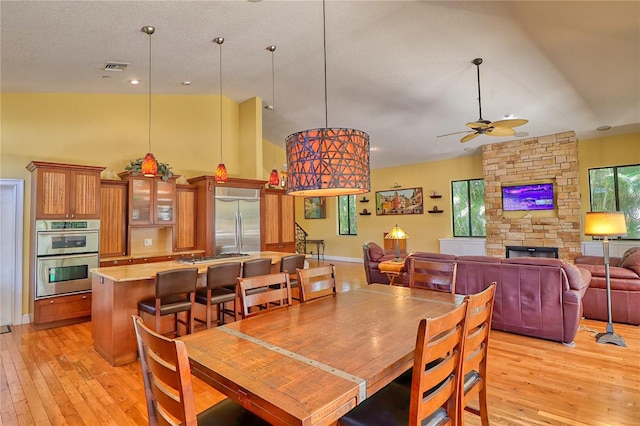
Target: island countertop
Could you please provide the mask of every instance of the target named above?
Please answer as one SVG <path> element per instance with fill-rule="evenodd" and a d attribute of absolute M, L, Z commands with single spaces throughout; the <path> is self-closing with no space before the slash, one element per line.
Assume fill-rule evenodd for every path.
<path fill-rule="evenodd" d="M 241 262 L 252 259 L 259 258 L 272 258 L 272 264 L 278 264 L 282 257 L 294 254 L 296 253 L 291 253 L 270 251 L 248 253 L 249 256 L 230 258 L 218 259 L 196 264 L 185 263 L 177 260 L 161 262 L 152 262 L 148 263 L 94 268 L 90 269 L 90 272 L 116 282 L 137 281 L 150 279 L 154 279 L 157 272 L 173 269 L 197 267 L 199 273 L 206 273 L 208 266 L 215 264 L 233 262 Z"/>

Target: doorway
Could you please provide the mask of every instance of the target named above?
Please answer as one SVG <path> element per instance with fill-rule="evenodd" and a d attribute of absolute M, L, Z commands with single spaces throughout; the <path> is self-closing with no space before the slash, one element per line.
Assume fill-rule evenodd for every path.
<path fill-rule="evenodd" d="M 22 283 L 23 237 L 24 179 L 0 179 L 0 326 L 22 324 Z"/>

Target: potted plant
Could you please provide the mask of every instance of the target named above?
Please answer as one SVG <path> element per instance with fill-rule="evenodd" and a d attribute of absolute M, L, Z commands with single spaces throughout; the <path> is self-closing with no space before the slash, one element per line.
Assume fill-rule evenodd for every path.
<path fill-rule="evenodd" d="M 125 166 L 125 170 L 131 173 L 132 177 L 138 175 L 142 173 L 142 167 L 143 157 L 135 160 L 130 161 L 129 165 Z M 157 174 L 162 176 L 162 180 L 167 181 L 173 176 L 173 173 L 170 164 L 164 163 L 157 161 L 158 169 Z"/>

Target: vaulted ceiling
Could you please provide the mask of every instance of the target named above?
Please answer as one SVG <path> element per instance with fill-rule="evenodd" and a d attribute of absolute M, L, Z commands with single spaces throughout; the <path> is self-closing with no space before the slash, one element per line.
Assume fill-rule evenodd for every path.
<path fill-rule="evenodd" d="M 370 134 L 372 167 L 377 168 L 467 155 L 483 144 L 575 130 L 579 139 L 640 131 L 640 1 L 494 1 L 326 1 L 328 126 L 358 128 Z M 211 40 L 219 35 L 226 38 L 223 48 L 223 94 L 239 102 L 257 96 L 276 108 L 263 111 L 264 137 L 283 147 L 285 136 L 300 130 L 325 126 L 323 46 L 323 10 L 321 1 L 13 1 L 3 0 L 0 5 L 1 33 L 1 90 L 10 92 L 147 93 L 149 38 L 139 30 L 145 25 L 153 25 L 153 94 L 218 94 L 219 49 Z M 437 135 L 466 131 L 465 123 L 478 120 L 476 67 L 470 61 L 481 57 L 482 118 L 496 122 L 509 113 L 530 120 L 511 137 L 480 136 L 464 144 L 459 142 L 464 133 L 441 137 Z M 109 61 L 129 63 L 125 71 L 108 73 L 101 69 Z M 264 48 L 275 43 L 275 103 L 273 97 L 271 53 Z M 137 78 L 143 82 L 135 87 L 127 82 Z M 601 133 L 595 128 L 607 125 L 612 129 Z"/>

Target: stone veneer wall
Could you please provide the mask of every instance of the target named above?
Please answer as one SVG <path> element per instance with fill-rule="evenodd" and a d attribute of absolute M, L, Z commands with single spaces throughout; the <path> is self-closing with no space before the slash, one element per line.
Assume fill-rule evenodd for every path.
<path fill-rule="evenodd" d="M 507 245 L 519 246 L 558 247 L 560 259 L 572 260 L 581 253 L 580 224 L 580 202 L 577 145 L 577 141 L 574 131 L 559 134 L 535 138 L 487 145 L 483 146 L 483 168 L 485 185 L 486 243 L 487 256 L 505 257 L 505 249 Z M 519 217 L 511 217 L 511 211 L 506 218 L 502 209 L 501 185 L 506 184 L 520 183 L 534 180 L 553 180 L 555 185 L 556 207 L 553 217 L 545 217 L 539 212 L 531 212 L 531 218 L 524 218 L 525 212 Z"/>

